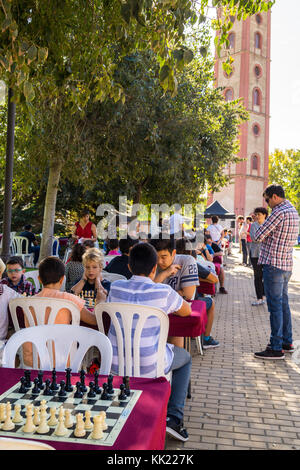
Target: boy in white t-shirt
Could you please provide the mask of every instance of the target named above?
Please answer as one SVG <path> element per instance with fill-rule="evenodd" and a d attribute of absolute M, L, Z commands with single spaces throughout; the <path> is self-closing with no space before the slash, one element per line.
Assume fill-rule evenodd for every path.
<path fill-rule="evenodd" d="M 208 230 L 212 238 L 212 241 L 217 244 L 220 245 L 221 242 L 224 236 L 224 232 L 223 227 L 219 224 L 218 223 L 219 219 L 218 216 L 211 216 L 212 224 L 207 227 L 207 232 Z"/>
<path fill-rule="evenodd" d="M 5 340 L 7 337 L 9 320 L 8 322 L 8 308 L 10 300 L 18 297 L 22 297 L 21 295 L 6 285 L 0 284 L 0 340 Z M 5 265 L 0 257 L 0 280 L 2 277 L 2 275 L 5 269 Z"/>

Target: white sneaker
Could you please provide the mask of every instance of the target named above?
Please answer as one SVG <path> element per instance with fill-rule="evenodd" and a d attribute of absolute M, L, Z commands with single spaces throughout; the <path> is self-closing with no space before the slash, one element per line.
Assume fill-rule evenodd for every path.
<path fill-rule="evenodd" d="M 262 299 L 258 300 L 257 300 L 251 303 L 252 306 L 257 306 L 265 304 L 265 301 Z"/>

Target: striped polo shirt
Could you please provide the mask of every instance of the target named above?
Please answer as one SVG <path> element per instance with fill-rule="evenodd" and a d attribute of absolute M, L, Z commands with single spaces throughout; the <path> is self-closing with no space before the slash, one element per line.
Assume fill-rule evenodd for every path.
<path fill-rule="evenodd" d="M 153 282 L 150 278 L 142 276 L 133 275 L 130 280 L 118 280 L 111 284 L 111 287 L 107 302 L 119 302 L 143 305 L 162 309 L 167 314 L 177 311 L 181 308 L 183 301 L 182 297 L 168 285 Z M 156 373 L 157 354 L 160 323 L 158 319 L 154 316 L 148 318 L 141 333 L 140 360 L 140 375 L 143 377 L 154 377 Z M 112 344 L 113 352 L 112 366 L 111 368 L 114 373 L 118 373 L 118 353 L 116 333 L 113 325 L 111 325 L 108 336 Z M 165 354 L 165 374 L 169 370 L 173 360 L 173 345 L 167 343 Z M 122 331 L 123 327 L 120 315 L 117 315 Z M 135 330 L 137 319 L 133 318 L 133 331 Z M 126 375 L 133 375 L 133 371 L 126 371 Z"/>

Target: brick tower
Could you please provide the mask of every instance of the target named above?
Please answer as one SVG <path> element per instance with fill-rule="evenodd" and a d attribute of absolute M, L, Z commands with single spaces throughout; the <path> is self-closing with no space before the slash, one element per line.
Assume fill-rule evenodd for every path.
<path fill-rule="evenodd" d="M 245 160 L 239 163 L 230 165 L 225 169 L 225 173 L 232 176 L 232 183 L 225 187 L 220 192 L 209 194 L 208 205 L 216 200 L 220 203 L 230 212 L 246 216 L 250 214 L 255 207 L 263 205 L 262 193 L 268 182 L 269 144 L 270 77 L 270 67 L 271 11 L 257 14 L 242 21 L 235 20 L 229 35 L 230 53 L 234 59 L 233 70 L 229 77 L 223 70 L 222 63 L 226 57 L 226 51 L 221 52 L 220 57 L 216 57 L 215 69 L 216 87 L 225 87 L 223 92 L 226 100 L 241 98 L 244 105 L 250 115 L 250 120 L 240 126 L 240 149 L 239 156 Z M 219 10 L 218 15 L 222 14 Z"/>

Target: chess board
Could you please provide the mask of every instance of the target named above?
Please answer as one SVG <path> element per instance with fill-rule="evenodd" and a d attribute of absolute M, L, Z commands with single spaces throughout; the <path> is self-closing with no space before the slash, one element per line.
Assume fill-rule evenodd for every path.
<path fill-rule="evenodd" d="M 107 446 L 113 446 L 126 421 L 142 393 L 140 390 L 131 390 L 129 395 L 125 401 L 118 401 L 118 395 L 120 391 L 117 387 L 109 400 L 101 400 L 99 394 L 94 398 L 88 398 L 86 393 L 80 398 L 74 398 L 76 387 L 64 397 L 59 397 L 57 392 L 52 396 L 44 396 L 43 391 L 38 395 L 32 395 L 30 388 L 25 394 L 18 393 L 20 386 L 20 381 L 0 396 L 0 403 L 11 403 L 13 418 L 14 412 L 14 407 L 17 403 L 21 405 L 21 414 L 24 419 L 22 423 L 15 424 L 15 428 L 10 431 L 3 431 L 0 424 L 0 436 L 13 437 L 72 443 Z M 57 407 L 57 416 L 60 405 L 65 409 L 70 408 L 74 423 L 65 436 L 58 436 L 54 434 L 56 426 L 50 427 L 49 432 L 45 434 L 31 433 L 24 433 L 22 430 L 26 420 L 25 415 L 26 404 L 31 403 L 35 406 L 39 406 L 42 400 L 46 400 L 47 411 L 50 417 L 50 408 Z M 86 430 L 86 436 L 78 438 L 74 436 L 75 424 L 75 417 L 78 412 L 84 414 L 86 410 L 90 410 L 91 414 L 91 418 L 103 410 L 106 414 L 106 423 L 108 427 L 103 433 L 103 438 L 95 440 L 91 436 L 92 430 Z"/>

